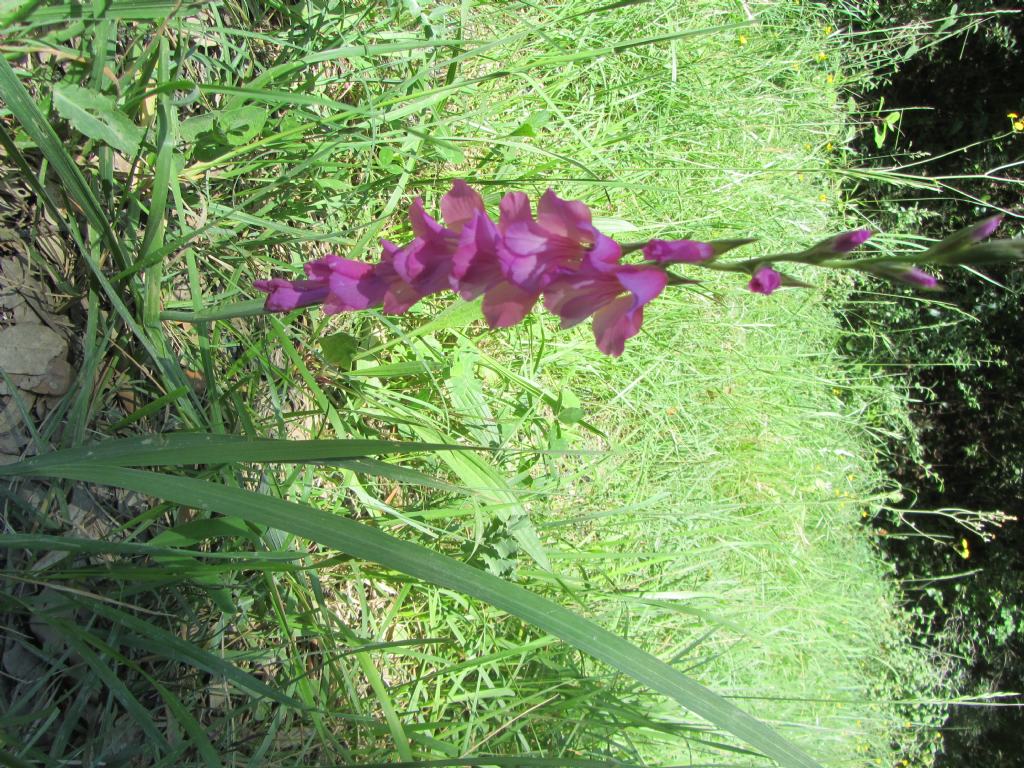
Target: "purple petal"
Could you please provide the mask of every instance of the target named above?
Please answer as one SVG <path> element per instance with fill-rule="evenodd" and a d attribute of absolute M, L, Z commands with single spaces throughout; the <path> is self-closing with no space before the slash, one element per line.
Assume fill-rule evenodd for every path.
<path fill-rule="evenodd" d="M 381 240 L 382 254 L 380 261 L 374 268 L 374 277 L 378 279 L 384 284 L 383 311 L 387 314 L 402 314 L 423 297 L 413 286 L 403 280 L 396 270 L 394 264 L 395 258 L 401 250 L 398 246 L 387 240 Z"/>
<path fill-rule="evenodd" d="M 596 242 L 597 231 L 593 226 L 589 208 L 580 201 L 568 201 L 559 197 L 549 188 L 538 202 L 537 213 L 537 223 L 551 233 L 576 242 L 592 244 Z"/>
<path fill-rule="evenodd" d="M 364 310 L 382 303 L 387 287 L 386 283 L 377 276 L 374 265 L 358 261 L 338 258 L 334 263 L 329 282 L 330 294 L 324 304 L 324 313 L 329 314 L 357 310 Z"/>
<path fill-rule="evenodd" d="M 467 301 L 475 298 L 504 279 L 497 249 L 499 234 L 495 225 L 484 213 L 477 211 L 469 222 L 463 227 L 458 247 L 453 255 L 451 271 L 449 277 L 451 288 Z"/>
<path fill-rule="evenodd" d="M 633 309 L 633 300 L 628 296 L 623 296 L 608 304 L 595 314 L 593 322 L 593 330 L 598 349 L 605 354 L 616 357 L 620 356 L 624 350 L 625 341 L 639 333 L 643 319 L 643 307 Z"/>
<path fill-rule="evenodd" d="M 971 234 L 971 240 L 975 242 L 979 242 L 991 236 L 999 226 L 1004 216 L 1000 214 L 986 218 L 975 225 Z"/>
<path fill-rule="evenodd" d="M 928 289 L 938 288 L 939 282 L 935 277 L 916 267 L 913 267 L 897 276 L 902 281 Z"/>
<path fill-rule="evenodd" d="M 756 271 L 748 284 L 749 290 L 766 295 L 769 295 L 781 286 L 783 276 L 771 267 L 761 267 Z"/>
<path fill-rule="evenodd" d="M 414 235 L 418 238 L 429 240 L 442 237 L 446 234 L 445 228 L 438 222 L 426 213 L 421 198 L 416 196 L 409 209 L 409 219 Z"/>
<path fill-rule="evenodd" d="M 312 279 L 328 279 L 331 275 L 335 264 L 345 260 L 334 254 L 327 254 L 323 258 L 311 261 L 302 266 L 307 276 Z"/>
<path fill-rule="evenodd" d="M 282 312 L 322 303 L 327 299 L 329 292 L 327 281 L 323 280 L 300 280 L 290 281 L 280 278 L 276 278 L 269 280 L 259 280 L 252 282 L 255 289 L 269 293 L 264 306 L 267 312 Z"/>
<path fill-rule="evenodd" d="M 544 291 L 544 305 L 547 310 L 559 316 L 561 320 L 560 327 L 564 329 L 570 328 L 588 318 L 603 306 L 615 300 L 623 291 L 623 286 L 615 276 L 598 272 L 568 274 L 554 280 Z"/>
<path fill-rule="evenodd" d="M 662 269 L 638 266 L 624 268 L 618 272 L 618 279 L 622 286 L 634 296 L 634 308 L 647 304 L 659 295 L 667 284 L 668 276 Z"/>
<path fill-rule="evenodd" d="M 533 288 L 543 275 L 547 260 L 542 259 L 549 241 L 545 234 L 529 220 L 515 220 L 506 224 L 502 236 L 497 244 L 497 251 L 504 276 L 515 283 L 528 288 Z"/>
<path fill-rule="evenodd" d="M 832 239 L 831 244 L 831 251 L 838 253 L 843 253 L 851 251 L 865 242 L 873 235 L 872 230 L 865 228 L 861 228 L 852 231 L 844 232 Z"/>
<path fill-rule="evenodd" d="M 708 243 L 690 240 L 677 240 L 669 241 L 653 239 L 642 249 L 646 260 L 662 263 L 701 263 L 713 258 L 715 254 L 713 246 Z"/>
<path fill-rule="evenodd" d="M 609 271 L 618 267 L 622 256 L 622 248 L 615 240 L 596 231 L 597 238 L 593 245 L 586 254 L 585 259 L 591 267 L 600 271 Z"/>
<path fill-rule="evenodd" d="M 395 270 L 402 280 L 409 284 L 423 297 L 448 289 L 450 285 L 450 275 L 453 257 L 459 242 L 452 238 L 442 238 L 424 239 L 418 237 L 395 253 L 393 262 Z"/>
<path fill-rule="evenodd" d="M 635 311 L 656 297 L 667 284 L 667 276 L 660 268 L 640 266 L 621 266 L 614 273 L 585 269 L 575 272 L 569 272 L 555 279 L 545 290 L 545 308 L 561 317 L 561 328 L 572 327 L 615 301 L 624 293 L 629 293 L 631 311 Z"/>
<path fill-rule="evenodd" d="M 482 213 L 485 209 L 482 197 L 463 180 L 454 180 L 452 189 L 442 197 L 440 205 L 442 217 L 447 227 L 456 233 L 461 232 L 463 226 L 469 222 L 478 212 Z"/>
<path fill-rule="evenodd" d="M 539 297 L 539 293 L 532 293 L 516 286 L 506 280 L 492 287 L 485 293 L 482 308 L 486 320 L 490 328 L 495 329 L 513 326 L 522 320 L 532 309 Z"/>
<path fill-rule="evenodd" d="M 532 221 L 531 209 L 528 196 L 522 192 L 510 192 L 505 195 L 499 204 L 500 214 L 499 229 L 504 233 L 505 227 L 514 224 Z"/>

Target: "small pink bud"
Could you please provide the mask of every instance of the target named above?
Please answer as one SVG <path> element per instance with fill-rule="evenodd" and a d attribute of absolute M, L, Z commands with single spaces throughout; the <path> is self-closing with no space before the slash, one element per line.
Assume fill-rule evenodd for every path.
<path fill-rule="evenodd" d="M 867 228 L 861 228 L 837 235 L 832 241 L 831 246 L 833 251 L 837 253 L 843 253 L 851 251 L 865 242 L 873 235 L 872 231 Z"/>
<path fill-rule="evenodd" d="M 748 284 L 749 290 L 766 295 L 769 295 L 781 286 L 782 282 L 782 277 L 780 273 L 767 265 L 756 270 Z"/>
<path fill-rule="evenodd" d="M 930 289 L 938 288 L 939 282 L 935 277 L 924 271 L 916 267 L 912 267 L 907 271 L 899 275 L 899 279 L 905 282 L 925 288 Z"/>
<path fill-rule="evenodd" d="M 690 240 L 678 240 L 668 241 L 657 239 L 653 239 L 642 249 L 646 260 L 662 263 L 699 263 L 707 261 L 715 256 L 714 247 L 708 243 Z"/>
<path fill-rule="evenodd" d="M 1002 214 L 998 214 L 987 218 L 975 224 L 973 229 L 970 235 L 970 239 L 975 242 L 979 242 L 991 236 L 999 226 L 1003 218 Z"/>

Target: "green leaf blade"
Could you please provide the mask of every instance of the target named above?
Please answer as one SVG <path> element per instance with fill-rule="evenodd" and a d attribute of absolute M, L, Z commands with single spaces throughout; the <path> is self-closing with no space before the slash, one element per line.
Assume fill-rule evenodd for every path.
<path fill-rule="evenodd" d="M 617 635 L 547 599 L 453 559 L 416 544 L 396 539 L 381 531 L 319 509 L 197 479 L 163 475 L 152 472 L 86 463 L 60 465 L 40 474 L 107 485 L 145 493 L 191 507 L 235 516 L 256 524 L 270 526 L 319 543 L 358 558 L 372 561 L 435 585 L 455 589 L 516 616 L 672 699 L 722 730 L 727 731 L 788 768 L 822 768 L 809 755 L 763 723 L 715 693 Z"/>
<path fill-rule="evenodd" d="M 83 87 L 68 83 L 57 83 L 53 89 L 53 101 L 58 113 L 78 131 L 89 138 L 102 142 L 128 156 L 134 155 L 138 152 L 144 133 L 143 129 L 136 125 L 122 112 L 116 106 L 110 97 Z"/>

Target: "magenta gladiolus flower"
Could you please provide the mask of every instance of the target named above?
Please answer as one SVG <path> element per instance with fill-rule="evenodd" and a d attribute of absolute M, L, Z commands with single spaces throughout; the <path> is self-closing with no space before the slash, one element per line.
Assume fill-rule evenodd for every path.
<path fill-rule="evenodd" d="M 651 266 L 619 266 L 609 269 L 588 260 L 579 270 L 565 272 L 552 280 L 545 290 L 545 308 L 561 317 L 561 328 L 569 328 L 593 315 L 593 329 L 598 348 L 607 355 L 618 356 L 623 353 L 625 341 L 639 333 L 643 318 L 643 307 L 661 293 L 667 283 L 667 275 L 662 269 Z"/>
<path fill-rule="evenodd" d="M 468 222 L 463 226 L 458 245 L 452 257 L 452 264 L 450 274 L 450 284 L 452 289 L 461 295 L 464 300 L 472 300 L 505 279 L 502 273 L 497 250 L 500 235 L 496 226 L 482 211 L 476 211 Z"/>
<path fill-rule="evenodd" d="M 854 230 L 842 233 L 831 240 L 831 249 L 837 253 L 845 253 L 853 250 L 868 240 L 873 234 L 871 230 L 866 228 L 861 228 Z"/>
<path fill-rule="evenodd" d="M 749 290 L 766 295 L 770 295 L 782 285 L 782 278 L 781 274 L 772 268 L 767 266 L 762 266 L 756 270 L 748 284 Z"/>
<path fill-rule="evenodd" d="M 465 301 L 472 300 L 483 293 L 482 310 L 489 327 L 493 329 L 507 327 L 517 324 L 532 310 L 539 297 L 539 292 L 526 290 L 511 283 L 504 276 L 497 250 L 501 235 L 493 222 L 484 214 L 477 211 L 462 230 L 459 245 L 454 254 L 450 277 L 451 288 L 459 293 Z"/>
<path fill-rule="evenodd" d="M 451 287 L 451 273 L 454 255 L 459 248 L 463 228 L 474 219 L 475 214 L 484 212 L 484 204 L 480 195 L 461 180 L 456 180 L 451 190 L 442 197 L 441 210 L 446 226 L 442 225 L 426 213 L 421 199 L 417 197 L 410 207 L 409 218 L 415 237 L 412 242 L 394 254 L 394 267 L 400 278 L 410 285 L 422 296 L 430 295 Z"/>
<path fill-rule="evenodd" d="M 482 311 L 489 327 L 495 329 L 513 326 L 525 318 L 531 311 L 540 297 L 539 293 L 529 291 L 519 287 L 508 280 L 504 280 L 486 291 L 482 304 Z"/>
<path fill-rule="evenodd" d="M 908 270 L 897 275 L 898 279 L 911 284 L 928 289 L 938 288 L 939 282 L 935 277 L 917 267 L 913 267 Z"/>
<path fill-rule="evenodd" d="M 970 239 L 975 242 L 979 242 L 991 236 L 999 226 L 1003 218 L 1003 214 L 998 214 L 987 218 L 975 224 Z"/>
<path fill-rule="evenodd" d="M 382 301 L 384 314 L 402 314 L 424 296 L 401 277 L 396 270 L 394 262 L 396 257 L 402 250 L 399 246 L 383 238 L 380 242 L 382 249 L 382 254 L 379 262 L 374 268 L 374 277 L 383 288 Z"/>
<path fill-rule="evenodd" d="M 299 307 L 322 304 L 327 315 L 345 311 L 366 309 L 380 304 L 383 294 L 374 275 L 374 266 L 366 263 L 342 258 L 331 253 L 324 257 L 303 265 L 308 279 L 290 281 L 279 278 L 265 281 L 254 281 L 254 287 L 269 294 L 265 306 L 266 311 L 288 311 Z"/>
<path fill-rule="evenodd" d="M 839 260 L 831 257 L 852 251 L 872 236 L 866 227 L 831 236 L 802 251 L 720 263 L 715 261 L 732 249 L 754 241 L 747 239 L 707 241 L 657 239 L 622 246 L 595 228 L 589 208 L 580 201 L 564 200 L 548 189 L 538 201 L 535 214 L 525 192 L 511 192 L 501 200 L 499 221 L 488 218 L 481 195 L 459 179 L 440 200 L 442 224 L 427 214 L 419 197 L 408 208 L 413 240 L 403 247 L 382 239 L 380 259 L 375 265 L 330 254 L 305 264 L 305 279 L 254 281 L 255 288 L 268 294 L 264 307 L 269 311 L 286 311 L 321 303 L 326 314 L 380 307 L 387 314 L 402 314 L 424 297 L 449 288 L 468 301 L 483 296 L 482 311 L 491 329 L 511 326 L 521 321 L 543 296 L 545 308 L 558 315 L 564 329 L 590 318 L 598 348 L 607 355 L 621 356 L 626 341 L 640 332 L 644 309 L 668 285 L 695 281 L 668 275 L 663 265 L 686 264 L 742 273 L 751 272 L 748 289 L 768 296 L 784 285 L 810 287 L 774 269 L 772 263 L 797 262 L 820 267 L 852 269 L 927 289 L 939 288 L 938 279 L 921 269 L 887 258 Z M 960 230 L 930 248 L 918 259 L 922 264 L 997 263 L 1020 258 L 1019 240 L 978 244 L 994 232 L 1002 217 L 994 216 Z M 642 248 L 646 264 L 622 264 L 623 251 L 631 253 Z"/>
<path fill-rule="evenodd" d="M 653 238 L 642 250 L 646 260 L 661 263 L 687 263 L 696 264 L 711 260 L 715 255 L 714 247 L 708 243 L 684 239 L 680 240 L 667 241 Z"/>
<path fill-rule="evenodd" d="M 257 290 L 268 293 L 264 307 L 267 312 L 281 312 L 288 311 L 298 308 L 323 303 L 329 294 L 329 287 L 326 280 L 299 280 L 291 281 L 280 278 L 274 278 L 269 280 L 255 280 L 253 285 Z"/>
<path fill-rule="evenodd" d="M 383 287 L 375 276 L 375 266 L 364 262 L 342 258 L 332 253 L 321 259 L 304 264 L 304 270 L 310 278 L 328 281 L 329 292 L 323 304 L 325 314 L 334 314 L 346 311 L 361 310 L 380 305 L 384 294 Z"/>
<path fill-rule="evenodd" d="M 617 265 L 622 255 L 621 247 L 615 241 L 599 232 L 593 225 L 590 211 L 582 202 L 562 200 L 549 188 L 538 203 L 536 220 L 531 216 L 528 198 L 523 192 L 510 193 L 502 200 L 499 227 L 502 236 L 497 247 L 503 273 L 509 281 L 531 293 L 540 292 L 562 269 L 578 267 L 586 257 L 599 269 L 610 269 Z"/>

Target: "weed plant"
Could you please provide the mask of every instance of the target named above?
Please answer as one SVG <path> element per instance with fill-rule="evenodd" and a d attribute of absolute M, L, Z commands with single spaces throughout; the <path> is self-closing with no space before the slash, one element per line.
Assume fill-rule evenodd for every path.
<path fill-rule="evenodd" d="M 399 322 L 379 315 L 251 317 L 218 308 L 256 299 L 251 283 L 333 250 L 368 258 L 380 236 L 404 237 L 400 214 L 415 193 L 432 205 L 455 176 L 488 190 L 490 204 L 512 187 L 587 200 L 610 233 L 721 238 L 758 235 L 779 248 L 837 229 L 837 190 L 826 173 L 845 134 L 843 21 L 820 6 L 789 2 L 175 4 L 127 0 L 100 6 L 18 5 L 5 12 L 2 141 L 11 181 L 26 190 L 28 228 L 56 227 L 64 263 L 42 252 L 34 235 L 20 241 L 35 271 L 57 288 L 77 333 L 75 386 L 31 423 L 34 450 L 71 449 L 104 438 L 182 430 L 212 435 L 213 444 L 166 452 L 59 465 L 67 483 L 22 480 L 5 493 L 3 759 L 14 764 L 272 765 L 362 763 L 592 765 L 596 763 L 758 765 L 770 762 L 729 734 L 491 604 L 346 552 L 345 537 L 320 542 L 308 532 L 325 518 L 208 515 L 195 479 L 226 488 L 219 509 L 229 511 L 243 489 L 307 504 L 460 560 L 592 618 L 749 710 L 826 765 L 927 764 L 937 711 L 929 659 L 906 642 L 893 588 L 857 521 L 882 501 L 865 413 L 888 406 L 885 391 L 852 373 L 834 353 L 838 329 L 818 292 L 753 297 L 723 278 L 661 300 L 619 363 L 599 357 L 585 331 L 558 334 L 543 316 L 505 332 L 484 333 L 474 305 L 423 302 Z M 261 464 L 226 436 L 375 439 L 486 446 L 488 453 L 421 451 L 395 459 L 369 452 L 280 467 Z M 176 468 L 140 479 L 119 466 L 144 459 Z"/>

